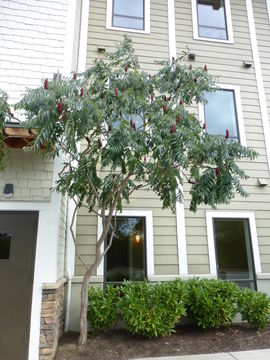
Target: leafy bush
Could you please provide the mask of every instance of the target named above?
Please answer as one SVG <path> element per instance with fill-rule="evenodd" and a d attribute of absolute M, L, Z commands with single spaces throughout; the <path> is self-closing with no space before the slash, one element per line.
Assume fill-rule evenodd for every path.
<path fill-rule="evenodd" d="M 146 281 L 142 282 L 125 282 L 121 289 L 123 295 L 119 301 L 119 306 L 122 317 L 125 321 L 127 330 L 132 333 L 141 335 L 150 338 L 167 335 L 174 331 L 175 324 L 180 320 L 181 316 L 185 315 L 185 305 L 184 307 L 185 296 L 183 282 L 176 280 L 176 281 L 154 284 Z"/>
<path fill-rule="evenodd" d="M 238 302 L 240 294 L 240 290 L 238 286 L 231 282 L 225 282 L 221 280 L 200 280 L 197 278 L 189 280 L 186 284 L 188 295 L 187 305 L 188 315 L 195 321 L 198 326 L 202 326 L 204 329 L 218 327 L 224 325 L 229 325 L 238 311 Z"/>
<path fill-rule="evenodd" d="M 265 329 L 270 320 L 270 298 L 266 294 L 249 289 L 241 289 L 241 295 L 239 303 L 240 310 L 243 320 L 247 320 L 249 324 L 252 328 L 259 329 Z"/>
<path fill-rule="evenodd" d="M 101 288 L 90 287 L 88 295 L 88 307 L 87 318 L 92 328 L 93 332 L 97 332 L 101 330 L 105 330 L 110 327 L 114 325 L 117 315 L 117 304 L 118 298 L 119 288 L 115 288 L 111 285 L 106 287 L 105 294 Z"/>

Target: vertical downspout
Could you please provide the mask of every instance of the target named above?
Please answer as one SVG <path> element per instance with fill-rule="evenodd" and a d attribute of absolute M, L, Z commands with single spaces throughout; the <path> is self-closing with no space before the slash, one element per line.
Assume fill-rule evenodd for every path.
<path fill-rule="evenodd" d="M 77 72 L 81 72 L 85 71 L 86 63 L 87 44 L 88 34 L 88 26 L 89 14 L 90 0 L 81 0 L 80 6 L 79 23 L 78 45 L 77 50 L 76 62 L 77 62 L 76 66 Z M 69 251 L 69 241 L 72 242 L 73 240 L 70 234 L 70 228 L 71 222 L 74 206 L 71 206 L 71 200 L 67 199 L 67 216 L 66 231 L 67 229 L 66 238 L 66 244 L 65 269 L 68 281 L 67 286 L 67 297 L 66 301 L 65 322 L 64 329 L 66 333 L 69 327 L 69 323 L 70 307 L 71 299 L 72 277 L 72 273 L 70 268 L 68 259 Z M 76 220 L 73 225 L 76 229 Z M 80 148 L 80 144 L 77 143 L 78 149 Z"/>

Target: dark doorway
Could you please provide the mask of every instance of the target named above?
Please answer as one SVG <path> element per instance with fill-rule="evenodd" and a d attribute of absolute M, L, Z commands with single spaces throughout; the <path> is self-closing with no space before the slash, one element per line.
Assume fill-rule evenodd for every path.
<path fill-rule="evenodd" d="M 5 359 L 20 360 L 24 360 L 28 359 L 28 352 L 30 321 L 33 279 L 37 229 L 38 219 L 38 212 L 0 212 L 0 348 L 1 358 Z"/>

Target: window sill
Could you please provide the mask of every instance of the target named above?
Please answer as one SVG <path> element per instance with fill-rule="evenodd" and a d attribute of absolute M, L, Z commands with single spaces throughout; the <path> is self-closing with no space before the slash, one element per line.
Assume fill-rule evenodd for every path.
<path fill-rule="evenodd" d="M 143 30 L 133 29 L 117 27 L 110 26 L 106 26 L 107 31 L 108 30 L 112 30 L 124 32 L 128 32 L 142 34 L 150 35 L 150 29 L 149 31 L 147 30 Z"/>
<path fill-rule="evenodd" d="M 233 39 L 228 40 L 224 40 L 212 38 L 208 38 L 196 36 L 194 36 L 193 39 L 196 40 L 204 41 L 209 42 L 223 43 L 228 44 L 234 44 L 234 43 Z"/>

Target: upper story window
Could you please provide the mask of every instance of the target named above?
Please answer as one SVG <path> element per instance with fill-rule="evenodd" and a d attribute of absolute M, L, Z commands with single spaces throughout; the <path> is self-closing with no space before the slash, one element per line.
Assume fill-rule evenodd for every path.
<path fill-rule="evenodd" d="M 150 0 L 107 0 L 107 22 L 106 27 L 109 29 L 132 32 L 146 33 L 150 33 Z"/>
<path fill-rule="evenodd" d="M 225 136 L 226 129 L 228 129 L 230 135 L 228 139 L 238 141 L 243 145 L 246 145 L 244 129 L 240 95 L 240 89 L 236 86 L 229 86 L 223 85 L 221 89 L 215 92 L 206 94 L 207 103 L 199 106 L 199 116 L 201 120 L 206 123 L 207 132 L 211 135 L 221 135 Z"/>
<path fill-rule="evenodd" d="M 192 0 L 193 14 L 193 24 L 194 38 L 203 40 L 214 41 L 227 42 L 232 43 L 233 39 L 231 18 L 230 5 L 230 0 Z"/>

